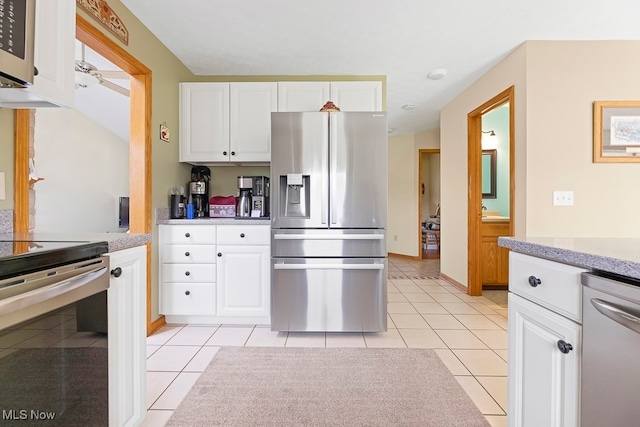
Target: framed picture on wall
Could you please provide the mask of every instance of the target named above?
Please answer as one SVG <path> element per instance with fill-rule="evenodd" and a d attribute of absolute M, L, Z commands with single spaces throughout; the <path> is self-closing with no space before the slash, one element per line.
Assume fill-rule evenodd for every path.
<path fill-rule="evenodd" d="M 640 162 L 640 101 L 594 101 L 593 151 L 593 162 L 620 163 Z"/>

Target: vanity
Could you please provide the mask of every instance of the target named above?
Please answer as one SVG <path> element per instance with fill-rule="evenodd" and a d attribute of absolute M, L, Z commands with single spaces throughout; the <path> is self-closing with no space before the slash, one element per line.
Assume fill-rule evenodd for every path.
<path fill-rule="evenodd" d="M 482 280 L 483 287 L 490 288 L 491 286 L 500 285 L 506 286 L 508 282 L 508 275 L 509 251 L 498 245 L 498 240 L 499 236 L 507 236 L 511 234 L 511 228 L 510 217 L 506 216 L 500 216 L 495 212 L 490 212 L 491 215 L 483 215 L 481 226 Z M 489 285 L 488 287 L 483 285 Z"/>
<path fill-rule="evenodd" d="M 534 238 L 498 237 L 498 245 L 511 251 L 509 257 L 508 346 L 509 350 L 508 397 L 508 426 L 580 426 L 582 401 L 583 359 L 583 338 L 588 327 L 583 318 L 583 272 L 603 272 L 636 279 L 640 279 L 640 238 Z M 632 409 L 635 396 L 629 394 L 627 407 Z"/>

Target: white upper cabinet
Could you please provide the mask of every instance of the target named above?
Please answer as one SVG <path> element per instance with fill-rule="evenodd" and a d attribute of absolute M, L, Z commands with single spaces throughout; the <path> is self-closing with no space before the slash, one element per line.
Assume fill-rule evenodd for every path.
<path fill-rule="evenodd" d="M 321 82 L 309 82 L 289 81 L 278 83 L 278 111 L 283 112 L 310 111 L 319 111 L 327 101 L 331 101 L 343 111 L 382 111 L 382 81 L 343 81 Z"/>
<path fill-rule="evenodd" d="M 319 111 L 326 102 L 330 100 L 330 82 L 278 82 L 278 112 L 308 112 Z"/>
<path fill-rule="evenodd" d="M 74 97 L 75 83 L 74 79 L 75 53 L 75 3 L 67 0 L 40 0 L 36 2 L 35 23 L 34 65 L 39 73 L 34 77 L 33 85 L 25 89 L 1 89 L 0 94 L 0 107 L 7 108 L 70 107 L 74 107 Z"/>
<path fill-rule="evenodd" d="M 199 83 L 180 83 L 180 161 L 195 163 L 236 162 L 269 162 L 270 158 L 271 112 L 277 110 L 277 82 L 241 83 Z"/>
<path fill-rule="evenodd" d="M 229 157 L 229 83 L 180 83 L 179 101 L 180 105 L 180 154 L 179 161 L 184 162 L 204 162 L 227 161 Z"/>
<path fill-rule="evenodd" d="M 229 162 L 270 162 L 271 128 L 271 112 L 277 111 L 277 82 L 244 82 L 240 83 L 230 83 L 230 123 Z"/>
<path fill-rule="evenodd" d="M 382 111 L 382 82 L 378 81 L 345 81 L 343 82 L 331 82 L 331 101 L 343 111 Z"/>

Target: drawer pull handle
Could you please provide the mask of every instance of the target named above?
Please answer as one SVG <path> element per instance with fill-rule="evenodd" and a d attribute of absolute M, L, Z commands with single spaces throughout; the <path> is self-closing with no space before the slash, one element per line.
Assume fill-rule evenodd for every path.
<path fill-rule="evenodd" d="M 541 284 L 541 280 L 538 278 L 534 276 L 529 276 L 528 281 L 531 287 L 536 287 Z"/>
<path fill-rule="evenodd" d="M 243 234 L 242 232 L 240 235 L 241 238 L 244 238 L 245 236 L 244 232 Z"/>
<path fill-rule="evenodd" d="M 189 238 L 190 237 L 190 233 L 186 232 L 188 233 L 185 233 L 185 237 Z"/>
<path fill-rule="evenodd" d="M 234 156 L 236 155 L 235 151 L 231 151 L 231 155 Z"/>
<path fill-rule="evenodd" d="M 217 254 L 218 257 L 221 257 L 222 255 L 221 251 L 220 253 L 219 251 Z"/>
<path fill-rule="evenodd" d="M 186 276 L 190 276 L 190 272 L 188 271 L 186 271 L 185 274 Z"/>
<path fill-rule="evenodd" d="M 223 155 L 226 156 L 227 156 L 227 151 L 223 151 Z"/>
<path fill-rule="evenodd" d="M 186 290 L 188 291 L 185 291 L 185 295 L 188 295 L 186 296 L 190 295 L 190 291 Z"/>
<path fill-rule="evenodd" d="M 574 349 L 573 348 L 572 345 L 568 343 L 563 340 L 559 340 L 557 343 L 557 346 L 561 353 L 566 354 L 567 354 Z"/>
<path fill-rule="evenodd" d="M 190 252 L 186 251 L 188 252 L 185 252 L 185 256 L 188 257 L 190 256 Z"/>
<path fill-rule="evenodd" d="M 121 276 L 122 272 L 122 269 L 119 267 L 118 267 L 110 271 L 111 275 L 112 275 L 117 278 Z"/>

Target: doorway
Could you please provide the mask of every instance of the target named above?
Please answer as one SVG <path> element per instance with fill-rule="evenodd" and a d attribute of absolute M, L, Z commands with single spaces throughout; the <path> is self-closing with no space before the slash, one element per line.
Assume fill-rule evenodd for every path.
<path fill-rule="evenodd" d="M 419 180 L 418 185 L 419 191 L 418 204 L 419 210 L 418 214 L 419 222 L 418 227 L 420 239 L 419 240 L 419 259 L 440 259 L 440 149 L 419 149 Z"/>
<path fill-rule="evenodd" d="M 512 86 L 486 102 L 468 114 L 468 219 L 468 295 L 482 295 L 483 281 L 504 282 L 504 276 L 508 274 L 508 251 L 497 246 L 497 236 L 512 236 L 515 222 L 514 201 L 515 184 L 514 173 L 515 158 L 514 121 L 514 87 Z M 507 155 L 506 163 L 508 178 L 504 178 L 507 182 L 502 184 L 502 192 L 498 192 L 499 185 L 494 187 L 493 198 L 500 194 L 508 197 L 507 206 L 502 213 L 499 209 L 493 209 L 492 215 L 482 214 L 490 210 L 483 202 L 483 188 L 483 135 L 490 135 L 493 129 L 483 129 L 483 118 L 498 108 L 507 108 L 508 131 L 501 137 L 508 150 L 493 152 L 504 161 Z M 486 279 L 495 273 L 495 279 Z M 485 184 L 485 188 L 491 188 Z"/>
<path fill-rule="evenodd" d="M 76 15 L 76 38 L 105 58 L 130 75 L 129 189 L 130 205 L 130 224 L 129 228 L 132 233 L 151 233 L 151 70 L 97 29 L 81 16 Z M 31 118 L 30 110 L 16 110 L 15 114 L 16 126 L 14 164 L 14 195 L 14 232 L 25 232 L 29 231 L 29 142 L 31 138 Z M 149 333 L 161 325 L 155 325 L 159 322 L 165 323 L 163 318 L 151 323 L 151 246 L 147 243 L 147 332 Z"/>

